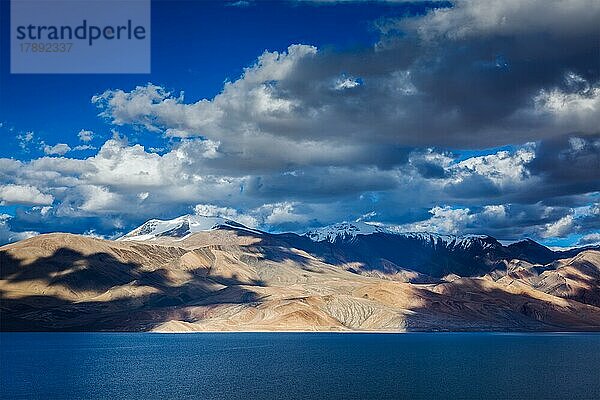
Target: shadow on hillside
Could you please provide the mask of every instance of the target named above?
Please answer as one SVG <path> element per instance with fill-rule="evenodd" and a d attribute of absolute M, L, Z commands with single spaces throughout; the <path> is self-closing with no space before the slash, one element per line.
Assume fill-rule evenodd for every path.
<path fill-rule="evenodd" d="M 263 300 L 251 287 L 266 285 L 258 280 L 243 280 L 237 276 L 221 276 L 198 271 L 183 271 L 173 267 L 172 262 L 189 250 L 175 248 L 160 262 L 155 259 L 158 255 L 149 250 L 146 259 L 152 259 L 158 268 L 154 269 L 140 263 L 121 261 L 134 258 L 125 256 L 125 249 L 113 249 L 118 258 L 108 253 L 84 254 L 65 247 L 56 250 L 51 256 L 39 258 L 32 263 L 26 265 L 6 251 L 0 251 L 0 331 L 146 331 L 172 320 L 194 322 L 208 317 L 216 304 L 254 304 Z M 436 286 L 440 293 L 418 285 L 413 286 L 416 294 L 424 302 L 411 308 L 405 318 L 408 331 L 453 330 L 600 330 L 599 309 L 591 310 L 584 307 L 561 306 L 537 299 L 525 293 L 519 294 L 484 285 L 482 280 L 470 279 L 444 283 Z M 237 230 L 236 234 L 257 236 L 260 240 L 255 244 L 246 247 L 242 261 L 249 264 L 268 262 L 275 264 L 293 260 L 300 268 L 310 268 L 312 260 L 296 253 L 291 248 L 299 248 L 336 266 L 353 259 L 350 255 L 346 259 L 332 246 L 296 236 L 282 235 L 258 235 Z M 18 285 L 24 293 L 32 293 L 35 285 L 49 286 L 56 290 L 52 293 L 37 289 L 37 295 L 19 295 L 15 289 Z M 174 275 L 174 270 L 179 273 L 191 273 L 191 279 L 183 280 Z M 199 251 L 210 260 L 210 245 Z M 130 249 L 134 252 L 140 250 L 135 245 Z M 5 289 L 11 285 L 10 293 Z"/>
<path fill-rule="evenodd" d="M 433 292 L 421 288 L 417 289 L 427 301 L 420 306 L 411 308 L 411 313 L 406 318 L 406 331 L 572 331 L 600 331 L 600 310 L 580 303 L 565 305 L 558 301 L 554 303 L 536 298 L 525 292 L 513 293 L 497 287 L 486 286 L 483 279 L 462 279 L 437 285 L 439 289 Z"/>
<path fill-rule="evenodd" d="M 20 295 L 12 289 L 10 293 L 0 289 L 0 331 L 86 331 L 109 330 L 145 331 L 171 320 L 191 321 L 201 319 L 204 315 L 198 315 L 185 306 L 197 304 L 251 303 L 260 301 L 260 296 L 247 288 L 251 286 L 263 286 L 263 281 L 239 281 L 237 277 L 203 276 L 196 274 L 182 284 L 171 278 L 169 269 L 161 268 L 150 270 L 139 264 L 121 261 L 107 253 L 97 253 L 86 255 L 68 248 L 60 248 L 48 257 L 42 257 L 30 264 L 25 265 L 6 251 L 0 251 L 0 277 L 6 286 L 20 287 L 24 293 L 31 292 L 31 286 L 53 287 L 54 294 Z"/>
<path fill-rule="evenodd" d="M 481 258 L 474 252 L 455 251 L 438 246 L 425 247 L 417 240 L 399 238 L 393 235 L 376 234 L 369 235 L 358 235 L 353 241 L 331 243 L 326 241 L 315 242 L 308 238 L 292 234 L 270 235 L 289 246 L 304 250 L 313 256 L 333 265 L 350 264 L 359 265 L 358 269 L 364 271 L 377 271 L 391 274 L 407 270 L 414 271 L 437 279 L 452 273 L 462 276 L 481 276 L 496 268 L 502 268 L 501 257 L 494 258 L 491 263 Z"/>
<path fill-rule="evenodd" d="M 442 283 L 450 293 L 438 293 L 419 285 L 412 286 L 420 298 L 425 299 L 422 306 L 413 306 L 406 317 L 406 330 L 411 331 L 555 331 L 559 330 L 572 331 L 600 331 L 600 311 L 580 304 L 561 306 L 532 296 L 524 292 L 517 294 L 495 287 L 485 286 L 484 280 L 475 278 Z M 358 250 L 325 242 L 314 242 L 310 239 L 291 234 L 269 235 L 258 236 L 250 234 L 260 239 L 252 247 L 262 252 L 261 260 L 277 262 L 293 261 L 299 264 L 301 268 L 310 266 L 310 260 L 290 250 L 294 248 L 302 250 L 316 258 L 333 265 L 339 265 L 351 262 L 362 264 L 362 271 L 381 270 L 381 254 L 395 253 L 401 257 L 406 254 L 385 240 L 378 244 L 370 243 L 359 243 Z M 468 254 L 453 262 L 451 252 L 434 251 L 417 254 L 413 250 L 413 256 L 406 259 L 406 268 L 438 276 L 461 271 L 467 276 L 484 274 L 495 268 L 505 269 L 505 265 L 490 265 Z M 382 239 L 374 235 L 370 240 L 375 242 Z M 367 251 L 364 247 L 372 247 L 378 251 Z M 576 292 L 573 297 L 580 298 L 584 295 Z M 420 264 L 424 269 L 412 267 Z"/>
<path fill-rule="evenodd" d="M 504 253 L 498 253 L 490 260 L 483 259 L 477 251 L 469 252 L 447 249 L 442 246 L 423 247 L 417 239 L 400 239 L 393 235 L 374 234 L 370 235 L 358 235 L 354 241 L 333 243 L 326 241 L 316 242 L 307 237 L 291 233 L 272 234 L 268 233 L 259 234 L 235 228 L 224 227 L 220 229 L 232 231 L 238 237 L 253 237 L 257 242 L 243 247 L 255 250 L 263 255 L 258 259 L 276 262 L 291 261 L 305 267 L 310 267 L 311 260 L 291 250 L 298 249 L 323 262 L 336 266 L 352 265 L 355 272 L 379 272 L 390 274 L 406 271 L 414 271 L 430 277 L 435 280 L 452 273 L 462 276 L 482 276 L 495 269 L 505 268 L 502 257 Z"/>

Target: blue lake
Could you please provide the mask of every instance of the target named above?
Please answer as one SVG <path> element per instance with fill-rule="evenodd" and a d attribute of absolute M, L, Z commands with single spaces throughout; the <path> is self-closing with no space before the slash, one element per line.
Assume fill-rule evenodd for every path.
<path fill-rule="evenodd" d="M 439 398 L 468 399 L 600 399 L 600 334 L 411 333 L 407 334 L 265 333 L 219 333 L 180 334 L 122 333 L 1 333 L 0 337 L 1 357 L 0 397 L 8 399 L 118 399 L 126 398 L 159 399 L 423 399 Z"/>

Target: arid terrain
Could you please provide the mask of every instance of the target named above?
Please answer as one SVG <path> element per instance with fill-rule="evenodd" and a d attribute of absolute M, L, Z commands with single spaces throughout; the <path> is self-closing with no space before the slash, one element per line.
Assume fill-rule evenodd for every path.
<path fill-rule="evenodd" d="M 424 273 L 427 269 L 420 264 L 419 271 L 384 257 L 376 259 L 372 248 L 362 259 L 347 247 L 358 240 L 339 242 L 315 242 L 294 234 L 275 235 L 229 226 L 224 226 L 179 237 L 166 235 L 145 240 L 126 240 L 110 241 L 69 234 L 46 234 L 0 247 L 1 331 L 69 331 L 245 331 L 249 330 L 364 331 L 436 331 L 440 330 L 571 331 L 600 330 L 600 251 L 593 249 L 573 252 L 566 257 L 543 264 L 519 259 L 494 259 L 493 265 L 486 261 L 484 269 L 462 275 L 459 266 L 445 275 Z"/>

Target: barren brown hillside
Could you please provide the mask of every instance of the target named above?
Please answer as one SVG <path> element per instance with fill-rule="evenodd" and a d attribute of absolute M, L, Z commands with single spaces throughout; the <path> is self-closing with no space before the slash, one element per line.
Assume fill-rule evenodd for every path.
<path fill-rule="evenodd" d="M 239 330 L 358 330 L 381 331 L 482 330 L 600 330 L 600 309 L 598 303 L 600 252 L 590 251 L 542 267 L 515 260 L 509 262 L 506 269 L 478 277 L 449 276 L 426 283 L 400 282 L 397 277 L 371 273 L 358 274 L 347 264 L 330 264 L 304 250 L 286 246 L 280 241 L 239 234 L 234 230 L 213 230 L 192 235 L 184 240 L 166 239 L 153 243 L 102 240 L 69 234 L 42 235 L 0 248 L 1 330 L 115 330 L 132 331 L 149 330 L 172 331 Z"/>

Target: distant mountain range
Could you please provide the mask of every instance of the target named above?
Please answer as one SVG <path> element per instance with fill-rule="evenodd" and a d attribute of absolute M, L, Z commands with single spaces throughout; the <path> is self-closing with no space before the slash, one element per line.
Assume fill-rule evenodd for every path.
<path fill-rule="evenodd" d="M 150 220 L 117 240 L 155 242 L 167 238 L 176 238 L 183 239 L 195 233 L 221 229 L 231 229 L 255 234 L 286 242 L 288 246 L 304 250 L 316 255 L 332 263 L 346 263 L 359 262 L 363 270 L 377 270 L 388 273 L 410 270 L 435 278 L 439 278 L 449 274 L 456 274 L 460 276 L 477 276 L 488 272 L 501 266 L 503 262 L 518 259 L 535 264 L 547 264 L 559 259 L 572 257 L 585 250 L 600 249 L 600 246 L 588 246 L 561 251 L 554 251 L 530 239 L 527 239 L 505 246 L 493 237 L 486 235 L 469 235 L 459 236 L 420 232 L 400 232 L 394 227 L 390 227 L 380 224 L 361 222 L 344 222 L 309 231 L 302 235 L 291 233 L 273 234 L 249 228 L 234 221 L 225 218 L 194 215 L 186 215 L 170 220 Z"/>
<path fill-rule="evenodd" d="M 600 250 L 594 246 L 563 251 L 554 251 L 529 239 L 505 246 L 492 237 L 483 235 L 450 236 L 429 233 L 399 232 L 391 227 L 363 222 L 338 224 L 310 231 L 302 235 L 291 233 L 273 234 L 250 228 L 226 218 L 187 215 L 171 220 L 151 220 L 115 241 L 65 234 L 47 234 L 0 247 L 1 330 L 148 330 L 171 331 L 220 330 L 374 330 L 397 331 L 470 330 L 600 330 Z"/>

